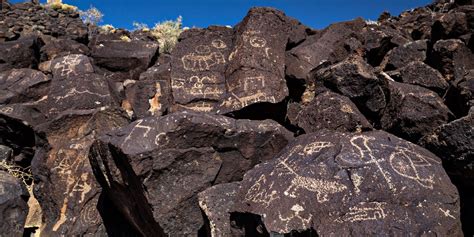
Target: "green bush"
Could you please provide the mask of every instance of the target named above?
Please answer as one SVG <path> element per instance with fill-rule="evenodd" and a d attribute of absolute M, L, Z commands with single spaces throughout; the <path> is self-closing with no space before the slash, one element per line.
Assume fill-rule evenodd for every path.
<path fill-rule="evenodd" d="M 175 21 L 171 20 L 166 21 L 158 23 L 156 23 L 154 27 L 150 29 L 147 24 L 134 22 L 134 30 L 138 30 L 148 32 L 156 38 L 159 44 L 160 53 L 170 53 L 175 46 L 178 40 L 179 36 L 183 30 L 182 23 L 182 18 L 180 15 Z"/>

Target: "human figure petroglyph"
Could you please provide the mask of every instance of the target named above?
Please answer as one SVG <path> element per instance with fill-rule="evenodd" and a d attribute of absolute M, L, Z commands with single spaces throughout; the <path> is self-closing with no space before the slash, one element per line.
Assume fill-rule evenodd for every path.
<path fill-rule="evenodd" d="M 410 150 L 404 147 L 396 146 L 394 152 L 390 156 L 389 160 L 391 166 L 395 172 L 401 176 L 415 181 L 422 186 L 429 189 L 433 189 L 434 179 L 434 175 L 429 175 L 425 178 L 420 175 L 419 168 L 433 166 L 429 161 L 435 161 L 430 158 L 417 153 Z"/>
<path fill-rule="evenodd" d="M 212 41 L 211 44 L 214 48 L 219 49 L 223 49 L 227 48 L 227 46 L 224 42 L 224 41 L 220 39 L 216 39 Z"/>
<path fill-rule="evenodd" d="M 382 168 L 381 162 L 383 162 L 386 160 L 382 159 L 378 159 L 374 156 L 373 151 L 369 145 L 370 140 L 375 140 L 375 138 L 362 135 L 358 135 L 360 136 L 355 136 L 350 139 L 350 141 L 351 145 L 357 149 L 360 161 L 364 162 L 360 164 L 375 164 L 376 167 L 380 174 L 382 175 L 386 182 L 390 190 L 394 190 L 394 186 L 392 182 L 392 178 L 389 173 Z M 355 162 L 358 163 L 358 161 Z"/>
<path fill-rule="evenodd" d="M 270 192 L 270 191 L 265 189 L 264 186 L 267 185 L 267 180 L 265 175 L 264 174 L 259 177 L 259 179 L 250 187 L 245 196 L 245 200 L 250 201 L 257 203 L 261 203 L 267 207 L 275 200 L 279 198 L 276 191 L 274 190 Z"/>
<path fill-rule="evenodd" d="M 304 211 L 304 209 L 301 205 L 297 204 L 296 204 L 292 206 L 290 210 L 294 212 L 293 213 L 284 217 L 282 215 L 280 211 L 278 212 L 279 216 L 279 219 L 284 222 L 285 222 L 285 231 L 283 232 L 290 232 L 291 230 L 289 227 L 290 222 L 296 221 L 301 223 L 302 227 L 297 229 L 308 229 L 313 216 L 310 212 L 305 219 L 300 213 Z"/>
<path fill-rule="evenodd" d="M 0 113 L 9 114 L 11 114 L 13 112 L 13 108 L 11 107 L 2 107 L 4 108 L 0 108 Z"/>
<path fill-rule="evenodd" d="M 71 88 L 66 94 L 62 96 L 55 96 L 54 99 L 56 99 L 56 103 L 57 102 L 66 98 L 76 95 L 82 95 L 84 94 L 93 95 L 104 98 L 110 96 L 108 95 L 101 94 L 93 92 L 92 92 L 86 89 L 82 91 L 75 89 L 77 88 Z"/>
<path fill-rule="evenodd" d="M 335 221 L 340 223 L 345 222 L 365 221 L 385 219 L 387 215 L 386 214 L 383 208 L 383 204 L 378 202 L 374 202 L 368 203 L 363 202 L 358 205 L 359 206 L 351 207 L 349 208 L 349 212 L 342 216 L 336 219 Z"/>
<path fill-rule="evenodd" d="M 60 75 L 62 76 L 69 77 L 72 73 L 72 75 L 77 76 L 76 68 L 81 62 L 80 57 L 81 59 L 81 55 L 77 54 L 73 54 L 71 55 L 65 56 L 61 62 L 57 63 L 54 65 L 54 69 L 56 69 L 60 70 Z M 92 70 L 92 68 L 89 69 Z M 86 65 L 89 66 L 91 65 Z"/>
<path fill-rule="evenodd" d="M 299 153 L 301 155 L 312 155 L 321 151 L 322 149 L 330 147 L 331 147 L 335 146 L 330 142 L 317 141 L 309 144 L 304 147 L 303 152 Z"/>

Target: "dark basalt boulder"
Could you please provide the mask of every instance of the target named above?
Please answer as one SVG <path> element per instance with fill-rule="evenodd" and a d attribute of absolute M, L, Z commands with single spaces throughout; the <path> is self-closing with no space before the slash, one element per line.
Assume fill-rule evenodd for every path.
<path fill-rule="evenodd" d="M 104 132 L 117 127 L 123 126 L 128 123 L 128 119 L 122 114 L 115 110 L 105 110 L 98 109 L 86 111 L 74 111 L 64 112 L 48 122 L 37 127 L 39 134 L 36 152 L 32 164 L 32 170 L 35 182 L 34 187 L 34 194 L 40 204 L 43 215 L 42 235 L 53 236 L 57 235 L 72 236 L 82 236 L 86 235 L 97 236 L 102 236 L 106 235 L 102 217 L 98 209 L 98 205 L 101 189 L 94 177 L 88 158 L 89 147 L 96 137 L 97 133 Z M 118 226 L 114 228 L 122 228 Z"/>
<path fill-rule="evenodd" d="M 426 60 L 427 42 L 426 40 L 419 40 L 417 41 L 413 41 L 397 47 L 388 52 L 388 53 L 382 62 L 381 67 L 386 71 L 398 69 L 403 67 L 411 62 L 418 61 L 422 62 Z"/>
<path fill-rule="evenodd" d="M 234 120 L 223 116 L 190 112 L 185 111 L 161 117 L 150 117 L 139 120 L 115 132 L 109 133 L 94 143 L 89 156 L 97 179 L 102 187 L 124 216 L 144 236 L 157 236 L 166 234 L 171 236 L 196 234 L 204 223 L 199 207 L 197 194 L 214 184 L 225 183 L 240 180 L 245 172 L 260 162 L 272 159 L 287 143 L 293 135 L 273 121 L 264 121 Z"/>
<path fill-rule="evenodd" d="M 474 70 L 474 55 L 471 51 L 461 40 L 455 39 L 451 39 L 447 40 L 440 40 L 435 43 L 433 47 L 433 53 L 432 57 L 429 62 L 433 67 L 437 69 L 449 80 L 461 80 L 466 73 L 470 70 Z"/>
<path fill-rule="evenodd" d="M 36 101 L 40 99 L 48 93 L 50 78 L 41 72 L 31 69 L 14 69 L 1 73 L 0 74 L 0 104 L 7 104 L 29 102 Z"/>
<path fill-rule="evenodd" d="M 449 84 L 439 71 L 436 70 L 422 62 L 418 61 L 410 63 L 401 69 L 397 72 L 401 82 L 414 85 L 420 86 L 432 90 L 436 92 L 441 96 L 443 96 L 449 86 Z"/>
<path fill-rule="evenodd" d="M 460 219 L 459 198 L 456 188 L 452 185 L 441 164 L 441 160 L 427 150 L 382 131 L 351 134 L 325 131 L 299 136 L 281 152 L 276 159 L 259 165 L 244 175 L 232 213 L 249 213 L 259 215 L 267 231 L 281 234 L 312 229 L 320 236 L 411 235 L 425 235 L 432 234 L 439 235 L 462 236 Z"/>
<path fill-rule="evenodd" d="M 372 129 L 372 127 L 365 117 L 360 112 L 354 103 L 348 98 L 333 92 L 328 91 L 317 95 L 316 97 L 307 104 L 300 105 L 298 104 L 292 104 L 288 112 L 291 123 L 303 129 L 307 133 L 311 133 L 320 130 L 325 129 L 343 132 L 352 132 Z"/>
<path fill-rule="evenodd" d="M 93 73 L 94 71 L 90 58 L 84 55 L 80 54 L 70 54 L 65 56 L 56 58 L 51 61 L 51 71 L 54 78 L 63 79 L 67 79 L 72 77 L 79 76 L 89 73 Z"/>
<path fill-rule="evenodd" d="M 452 87 L 448 90 L 447 97 L 447 103 L 448 105 L 456 115 L 458 118 L 466 115 L 471 107 L 474 106 L 474 70 L 470 70 L 461 80 L 454 82 Z"/>
<path fill-rule="evenodd" d="M 94 64 L 112 72 L 120 71 L 118 72 L 126 72 L 129 76 L 130 79 L 138 79 L 139 75 L 154 63 L 158 55 L 158 43 L 154 42 L 134 41 L 129 42 L 121 40 L 104 40 L 102 41 L 98 40 L 93 42 L 95 43 L 89 45 L 91 52 L 91 56 L 94 60 Z"/>
<path fill-rule="evenodd" d="M 452 113 L 441 98 L 434 92 L 421 87 L 392 81 L 388 81 L 389 97 L 387 106 L 381 118 L 381 125 L 383 129 L 403 138 L 416 143 L 422 136 L 427 135 L 440 125 L 447 123 Z"/>
<path fill-rule="evenodd" d="M 40 39 L 36 36 L 30 36 L 13 41 L 5 42 L 0 42 L 0 72 L 2 72 L 11 69 L 30 68 L 34 68 L 38 66 L 39 60 L 38 56 L 39 54 L 39 49 L 42 43 Z"/>
<path fill-rule="evenodd" d="M 376 76 L 372 67 L 364 61 L 362 57 L 358 56 L 352 56 L 339 63 L 314 71 L 312 77 L 316 81 L 322 81 L 326 87 L 343 95 L 349 98 L 361 109 L 363 113 L 378 114 L 386 106 L 385 95 L 383 89 L 383 81 Z"/>
<path fill-rule="evenodd" d="M 24 230 L 24 226 L 28 212 L 27 202 L 29 195 L 27 190 L 23 183 L 17 178 L 6 172 L 0 164 L 0 229 L 2 233 L 1 235 L 19 237 L 23 236 Z"/>
<path fill-rule="evenodd" d="M 286 73 L 289 77 L 297 79 L 307 79 L 309 72 L 324 62 L 335 63 L 341 61 L 357 50 L 362 46 L 360 33 L 366 24 L 361 18 L 351 21 L 333 24 L 314 35 L 310 36 L 302 43 L 286 53 Z"/>
<path fill-rule="evenodd" d="M 69 39 L 57 39 L 52 37 L 48 38 L 44 36 L 43 40 L 45 44 L 40 50 L 40 54 L 41 54 L 40 58 L 42 62 L 52 60 L 58 57 L 66 56 L 72 54 L 76 54 L 89 55 L 91 50 L 85 45 Z"/>

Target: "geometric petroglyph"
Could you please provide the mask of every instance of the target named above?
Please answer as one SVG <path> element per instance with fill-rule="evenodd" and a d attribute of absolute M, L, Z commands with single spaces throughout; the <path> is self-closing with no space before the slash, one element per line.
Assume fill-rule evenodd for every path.
<path fill-rule="evenodd" d="M 160 146 L 164 146 L 168 144 L 169 143 L 169 139 L 167 135 L 165 135 L 167 134 L 163 132 L 158 134 L 157 134 L 155 138 L 155 142 L 154 140 L 155 145 Z"/>
<path fill-rule="evenodd" d="M 290 210 L 294 213 L 285 217 L 282 216 L 280 210 L 279 213 L 279 219 L 284 222 L 286 223 L 283 232 L 287 233 L 291 231 L 290 227 L 289 229 L 290 222 L 295 222 L 300 223 L 302 224 L 301 228 L 299 227 L 298 229 L 306 229 L 308 228 L 313 216 L 310 214 L 305 218 L 299 213 L 304 211 L 304 209 L 301 205 L 297 204 L 294 204 Z"/>
<path fill-rule="evenodd" d="M 394 171 L 401 176 L 415 181 L 423 187 L 430 189 L 433 189 L 434 179 L 434 175 L 430 175 L 427 177 L 421 177 L 420 173 L 418 169 L 422 167 L 429 167 L 433 165 L 428 161 L 438 162 L 434 160 L 405 148 L 396 146 L 395 150 L 390 156 L 390 164 Z"/>
<path fill-rule="evenodd" d="M 225 42 L 219 39 L 216 39 L 212 41 L 211 44 L 214 48 L 221 49 L 227 48 L 227 45 L 224 43 Z"/>
<path fill-rule="evenodd" d="M 368 203 L 362 202 L 357 206 L 349 208 L 349 212 L 342 216 L 336 219 L 335 221 L 340 223 L 349 221 L 350 222 L 361 221 L 378 220 L 385 219 L 387 215 L 386 214 L 383 208 L 383 204 L 378 202 L 374 202 Z"/>
<path fill-rule="evenodd" d="M 55 96 L 56 102 L 57 102 L 63 99 L 76 95 L 80 95 L 85 94 L 92 95 L 104 98 L 104 97 L 108 97 L 109 95 L 100 94 L 98 93 L 88 91 L 90 90 L 85 89 L 84 91 L 80 91 L 75 88 L 71 88 L 66 94 L 62 96 Z"/>
<path fill-rule="evenodd" d="M 87 204 L 81 211 L 80 216 L 80 220 L 83 224 L 84 226 L 93 225 L 99 224 L 101 221 L 99 214 L 99 212 L 96 207 L 96 205 Z"/>
<path fill-rule="evenodd" d="M 269 193 L 269 190 L 265 190 L 263 187 L 267 186 L 268 187 L 272 187 L 268 185 L 267 184 L 267 180 L 265 175 L 261 175 L 255 184 L 252 185 L 245 196 L 246 201 L 251 201 L 255 203 L 261 203 L 268 207 L 274 200 L 279 198 L 276 191 L 274 189 L 273 191 Z"/>
<path fill-rule="evenodd" d="M 76 66 L 80 64 L 82 55 L 77 54 L 73 54 L 71 55 L 65 56 L 61 62 L 57 63 L 54 65 L 54 69 L 59 69 L 60 71 L 60 75 L 65 77 L 69 77 L 72 73 L 75 76 L 77 76 L 76 70 Z M 88 66 L 90 65 L 86 64 L 84 65 Z M 92 70 L 92 68 L 89 69 Z"/>
<path fill-rule="evenodd" d="M 13 112 L 13 108 L 11 107 L 2 107 L 4 108 L 0 108 L 0 113 L 9 114 Z"/>
<path fill-rule="evenodd" d="M 254 89 L 263 88 L 261 89 L 265 88 L 265 77 L 263 76 L 257 76 L 253 77 L 248 77 L 244 79 L 244 91 L 248 91 L 249 88 Z"/>
<path fill-rule="evenodd" d="M 247 96 L 239 98 L 238 96 L 231 92 L 231 96 L 229 97 L 221 103 L 221 106 L 228 108 L 238 109 L 244 107 L 245 107 L 251 104 L 261 102 L 265 102 L 276 103 L 276 100 L 274 96 L 269 96 L 265 93 L 260 90 L 256 90 L 258 91 L 252 95 Z"/>
<path fill-rule="evenodd" d="M 249 40 L 250 45 L 253 47 L 258 48 L 262 48 L 266 46 L 267 42 L 264 38 L 257 36 L 251 36 Z"/>
<path fill-rule="evenodd" d="M 143 138 L 145 138 L 149 135 L 148 134 L 152 129 L 152 127 L 141 125 L 142 124 L 144 120 L 142 119 L 136 121 L 137 123 L 132 129 L 128 135 L 124 140 L 121 145 L 123 147 L 131 138 L 137 128 L 141 128 L 146 130 L 143 134 Z"/>
<path fill-rule="evenodd" d="M 192 95 L 201 95 L 205 97 L 206 96 L 219 96 L 225 93 L 224 92 L 224 91 L 218 88 L 213 84 L 205 86 L 205 83 L 216 83 L 217 81 L 215 78 L 211 77 L 205 76 L 201 78 L 197 76 L 193 76 L 189 78 L 189 82 L 194 83 L 189 92 Z"/>
<path fill-rule="evenodd" d="M 314 142 L 309 144 L 305 146 L 302 153 L 298 153 L 301 155 L 307 156 L 312 155 L 321 151 L 322 149 L 335 146 L 330 142 L 323 142 L 317 141 L 319 142 Z"/>

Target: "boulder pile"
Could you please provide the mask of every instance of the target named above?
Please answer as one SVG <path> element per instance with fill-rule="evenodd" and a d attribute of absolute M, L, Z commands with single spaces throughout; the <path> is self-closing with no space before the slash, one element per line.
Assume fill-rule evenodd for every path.
<path fill-rule="evenodd" d="M 216 26 L 184 30 L 171 54 L 160 53 L 158 43 L 142 32 L 99 32 L 83 24 L 76 12 L 49 9 L 29 3 L 13 4 L 2 3 L 0 20 L 0 232 L 13 236 L 34 234 L 38 236 L 380 236 L 473 236 L 474 209 L 474 2 L 441 0 L 429 5 L 404 12 L 396 17 L 384 12 L 376 22 L 359 19 L 333 24 L 321 30 L 312 29 L 273 8 L 251 8 L 244 19 L 233 28 Z"/>

